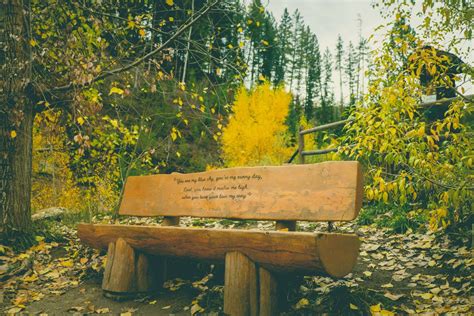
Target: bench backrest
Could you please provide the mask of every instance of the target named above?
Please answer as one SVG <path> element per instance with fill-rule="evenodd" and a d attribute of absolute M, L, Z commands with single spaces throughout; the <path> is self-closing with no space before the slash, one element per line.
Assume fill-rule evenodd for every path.
<path fill-rule="evenodd" d="M 233 168 L 186 174 L 175 173 L 146 176 L 131 176 L 127 180 L 119 212 L 123 215 L 144 216 L 184 216 L 264 220 L 344 221 L 354 220 L 357 216 L 362 204 L 363 188 L 363 177 L 360 163 L 353 161 L 337 161 L 315 164 Z"/>

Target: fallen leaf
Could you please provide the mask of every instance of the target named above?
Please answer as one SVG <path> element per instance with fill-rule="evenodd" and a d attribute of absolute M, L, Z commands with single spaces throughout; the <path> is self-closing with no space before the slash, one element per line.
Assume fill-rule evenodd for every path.
<path fill-rule="evenodd" d="M 372 273 L 373 272 L 368 271 L 364 271 L 363 274 L 367 277 L 371 277 Z"/>
<path fill-rule="evenodd" d="M 389 292 L 387 292 L 383 295 L 393 301 L 396 301 L 405 295 L 403 294 L 393 294 Z"/>
<path fill-rule="evenodd" d="M 21 312 L 23 308 L 19 307 L 14 307 L 10 309 L 5 313 L 8 315 L 15 315 L 20 312 Z"/>
<path fill-rule="evenodd" d="M 74 264 L 72 260 L 65 260 L 67 261 L 62 261 L 60 264 L 61 266 L 66 267 L 73 267 Z"/>
<path fill-rule="evenodd" d="M 171 308 L 173 306 L 170 305 L 162 307 L 162 310 L 166 310 Z"/>
<path fill-rule="evenodd" d="M 350 309 L 353 310 L 358 310 L 358 307 L 355 305 L 351 303 L 352 304 L 349 304 Z"/>
<path fill-rule="evenodd" d="M 385 284 L 381 285 L 382 288 L 393 288 L 393 285 L 390 283 Z"/>
<path fill-rule="evenodd" d="M 110 313 L 110 309 L 108 308 L 101 308 L 94 311 L 98 314 L 101 314 Z"/>
<path fill-rule="evenodd" d="M 370 306 L 370 310 L 372 313 L 376 312 L 380 312 L 381 310 L 381 304 L 379 303 L 380 304 Z"/>
<path fill-rule="evenodd" d="M 192 316 L 193 315 L 197 313 L 203 312 L 205 310 L 198 304 L 194 304 L 191 308 L 190 312 Z"/>
<path fill-rule="evenodd" d="M 424 293 L 419 296 L 426 300 L 428 300 L 432 298 L 433 296 L 433 294 L 429 293 Z"/>
<path fill-rule="evenodd" d="M 430 292 L 436 295 L 440 293 L 442 290 L 441 288 L 437 287 L 432 289 L 431 288 Z"/>

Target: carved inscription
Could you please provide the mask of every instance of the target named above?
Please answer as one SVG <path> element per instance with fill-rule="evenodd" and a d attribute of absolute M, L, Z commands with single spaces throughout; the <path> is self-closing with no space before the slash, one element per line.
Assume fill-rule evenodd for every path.
<path fill-rule="evenodd" d="M 354 218 L 360 208 L 361 196 L 363 189 L 359 164 L 355 162 L 329 162 L 313 165 L 271 166 L 232 168 L 188 174 L 179 173 L 145 176 L 136 176 L 128 178 L 119 213 L 125 215 L 152 216 L 158 215 L 177 216 L 217 217 L 230 218 L 278 220 L 350 220 Z"/>
<path fill-rule="evenodd" d="M 252 184 L 263 179 L 262 175 L 255 173 L 250 174 L 234 175 L 218 175 L 198 176 L 187 178 L 180 178 L 176 177 L 172 179 L 181 190 L 180 200 L 225 200 L 240 201 L 252 196 Z"/>

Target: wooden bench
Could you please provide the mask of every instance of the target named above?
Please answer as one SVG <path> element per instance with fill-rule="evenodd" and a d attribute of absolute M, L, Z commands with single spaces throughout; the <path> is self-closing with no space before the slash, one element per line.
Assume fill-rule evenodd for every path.
<path fill-rule="evenodd" d="M 295 232 L 297 221 L 349 221 L 355 219 L 361 207 L 363 192 L 361 165 L 357 162 L 343 161 L 314 164 L 239 168 L 215 170 L 200 173 L 138 176 L 128 178 L 119 211 L 120 215 L 145 216 L 164 216 L 162 226 L 79 224 L 78 235 L 83 242 L 95 248 L 108 249 L 107 260 L 103 281 L 103 290 L 114 293 L 128 293 L 145 292 L 155 289 L 159 284 L 157 272 L 160 266 L 166 265 L 166 257 L 186 257 L 200 259 L 225 261 L 224 312 L 231 315 L 274 315 L 277 311 L 276 289 L 277 283 L 276 273 L 293 271 L 342 277 L 351 271 L 356 262 L 360 244 L 356 234 Z M 276 221 L 276 231 L 178 227 L 180 216 Z"/>

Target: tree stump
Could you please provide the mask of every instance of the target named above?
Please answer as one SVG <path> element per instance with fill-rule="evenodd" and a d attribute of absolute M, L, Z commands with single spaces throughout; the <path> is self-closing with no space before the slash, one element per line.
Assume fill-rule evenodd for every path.
<path fill-rule="evenodd" d="M 102 285 L 105 295 L 111 298 L 119 299 L 136 296 L 137 294 L 149 292 L 157 288 L 159 281 L 155 272 L 156 268 L 152 266 L 156 263 L 152 256 L 137 252 L 122 238 L 118 238 L 115 243 L 110 243 L 108 248 L 107 259 Z"/>
<path fill-rule="evenodd" d="M 226 254 L 225 263 L 225 277 L 224 300 L 224 313 L 234 316 L 258 315 L 257 278 L 257 269 L 255 263 L 250 260 L 247 256 L 239 252 L 231 252 Z"/>

